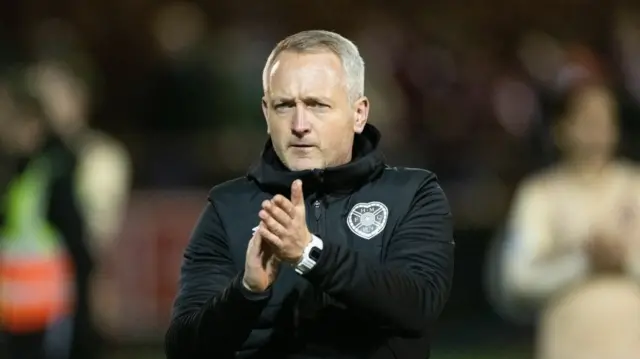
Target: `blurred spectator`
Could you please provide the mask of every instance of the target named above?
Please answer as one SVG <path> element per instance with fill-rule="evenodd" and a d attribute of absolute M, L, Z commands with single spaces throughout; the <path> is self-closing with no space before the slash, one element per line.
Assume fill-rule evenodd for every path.
<path fill-rule="evenodd" d="M 34 65 L 30 78 L 32 86 L 42 103 L 53 132 L 71 149 L 78 160 L 75 177 L 80 208 L 86 221 L 87 241 L 92 251 L 92 256 L 99 265 L 108 254 L 119 232 L 126 208 L 130 189 L 131 167 L 128 153 L 124 146 L 110 136 L 89 126 L 88 122 L 89 90 L 86 83 L 62 62 L 44 60 Z M 92 315 L 101 313 L 100 303 L 93 303 L 91 299 L 96 279 L 95 273 L 79 273 L 79 280 L 86 281 L 78 284 L 78 310 L 75 314 L 76 326 L 79 330 L 74 332 L 77 359 L 89 359 L 99 356 L 99 350 L 96 346 L 95 339 L 87 339 L 88 336 L 95 336 Z M 100 296 L 94 296 L 94 300 L 99 300 Z"/>
<path fill-rule="evenodd" d="M 0 142 L 4 151 L 8 153 L 13 169 L 10 181 L 0 194 L 3 200 L 0 209 L 0 286 L 0 316 L 8 357 L 13 359 L 68 358 L 71 331 L 79 328 L 71 328 L 67 319 L 77 298 L 71 294 L 71 275 L 91 271 L 92 263 L 84 238 L 84 226 L 81 214 L 77 207 L 74 181 L 75 157 L 66 146 L 48 133 L 45 114 L 38 100 L 30 93 L 21 72 L 11 81 L 8 101 L 3 102 L 3 115 L 0 121 Z M 67 257 L 72 262 L 70 269 Z"/>
<path fill-rule="evenodd" d="M 32 70 L 31 84 L 42 103 L 53 130 L 78 156 L 78 190 L 88 226 L 90 242 L 97 256 L 101 255 L 109 248 L 119 232 L 126 207 L 130 189 L 131 175 L 131 167 L 129 155 L 125 147 L 113 137 L 90 126 L 88 114 L 90 92 L 86 83 L 62 62 L 44 61 L 35 65 Z"/>
<path fill-rule="evenodd" d="M 639 171 L 635 165 L 615 157 L 619 134 L 615 100 L 608 88 L 591 84 L 581 86 L 570 91 L 558 107 L 554 129 L 554 137 L 561 153 L 561 159 L 557 164 L 528 178 L 520 185 L 510 217 L 506 234 L 502 271 L 503 294 L 521 302 L 542 306 L 537 341 L 537 357 L 543 359 L 604 358 L 635 359 L 640 351 L 640 288 L 638 284 L 640 252 L 640 200 Z"/>

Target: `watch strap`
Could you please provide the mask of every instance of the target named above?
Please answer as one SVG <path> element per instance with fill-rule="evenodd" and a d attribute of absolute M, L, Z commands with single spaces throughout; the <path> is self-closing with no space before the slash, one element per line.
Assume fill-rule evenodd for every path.
<path fill-rule="evenodd" d="M 312 270 L 315 266 L 317 262 L 310 255 L 314 249 L 322 251 L 323 247 L 323 241 L 318 237 L 313 234 L 311 240 L 305 248 L 301 259 L 298 263 L 294 268 L 297 273 L 301 275 L 305 274 Z"/>

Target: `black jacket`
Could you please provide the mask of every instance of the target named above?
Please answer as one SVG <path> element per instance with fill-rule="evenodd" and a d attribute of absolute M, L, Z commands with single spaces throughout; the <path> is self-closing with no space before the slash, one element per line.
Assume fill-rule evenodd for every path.
<path fill-rule="evenodd" d="M 247 176 L 218 185 L 211 190 L 208 203 L 194 231 L 184 255 L 179 291 L 175 303 L 172 321 L 166 336 L 166 353 L 168 359 L 241 358 L 381 358 L 429 358 L 431 330 L 447 299 L 452 284 L 454 247 L 451 214 L 447 200 L 433 173 L 418 169 L 387 167 L 377 148 L 381 134 L 369 124 L 363 133 L 356 136 L 353 161 L 345 165 L 324 170 L 293 172 L 287 170 L 278 159 L 269 140 L 260 161 Z M 309 229 L 324 241 L 324 248 L 316 267 L 302 277 L 289 267 L 283 268 L 271 289 L 261 294 L 249 293 L 241 284 L 246 249 L 254 227 L 259 223 L 258 214 L 262 201 L 278 193 L 289 196 L 291 184 L 297 177 L 303 180 Z M 377 216 L 362 216 L 369 209 Z"/>

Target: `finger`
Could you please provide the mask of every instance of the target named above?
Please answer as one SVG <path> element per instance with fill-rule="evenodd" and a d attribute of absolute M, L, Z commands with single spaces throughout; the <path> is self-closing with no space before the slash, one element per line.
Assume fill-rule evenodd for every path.
<path fill-rule="evenodd" d="M 281 224 L 267 211 L 263 209 L 259 213 L 259 217 L 262 221 L 262 227 L 266 227 L 270 232 L 278 236 L 284 235 L 287 231 L 285 227 Z"/>
<path fill-rule="evenodd" d="M 271 215 L 272 219 L 273 218 L 286 229 L 292 220 L 292 216 L 284 211 L 282 208 L 274 203 L 270 203 L 269 205 L 263 208 Z"/>
<path fill-rule="evenodd" d="M 295 207 L 294 206 L 289 199 L 281 195 L 276 195 L 272 200 L 273 203 L 279 207 L 287 214 L 291 217 L 293 213 Z"/>
<path fill-rule="evenodd" d="M 263 240 L 277 248 L 282 248 L 283 244 L 283 241 L 275 234 L 268 229 L 266 225 L 261 224 L 260 228 L 258 230 L 262 239 Z"/>
<path fill-rule="evenodd" d="M 262 240 L 260 235 L 257 230 L 253 235 L 248 244 L 247 252 L 247 256 L 252 257 L 258 256 L 259 254 L 262 241 Z"/>
<path fill-rule="evenodd" d="M 304 206 L 304 199 L 302 185 L 302 181 L 300 180 L 296 180 L 292 183 L 291 192 L 291 201 L 294 207 Z"/>

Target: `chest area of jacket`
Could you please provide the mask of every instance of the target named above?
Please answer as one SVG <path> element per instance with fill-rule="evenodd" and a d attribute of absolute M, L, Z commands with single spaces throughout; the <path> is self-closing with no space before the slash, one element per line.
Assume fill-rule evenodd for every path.
<path fill-rule="evenodd" d="M 358 192 L 350 195 L 340 196 L 332 196 L 312 195 L 305 198 L 306 210 L 306 221 L 309 231 L 324 240 L 348 247 L 372 260 L 384 261 L 385 252 L 395 229 L 405 214 L 408 206 L 402 199 L 394 198 L 394 194 L 389 191 L 383 191 L 372 190 Z M 232 215 L 224 219 L 230 247 L 234 262 L 240 271 L 244 265 L 246 249 L 254 228 L 258 226 L 259 220 L 258 214 L 263 201 L 271 199 L 272 195 L 265 193 L 261 193 L 243 206 Z"/>

